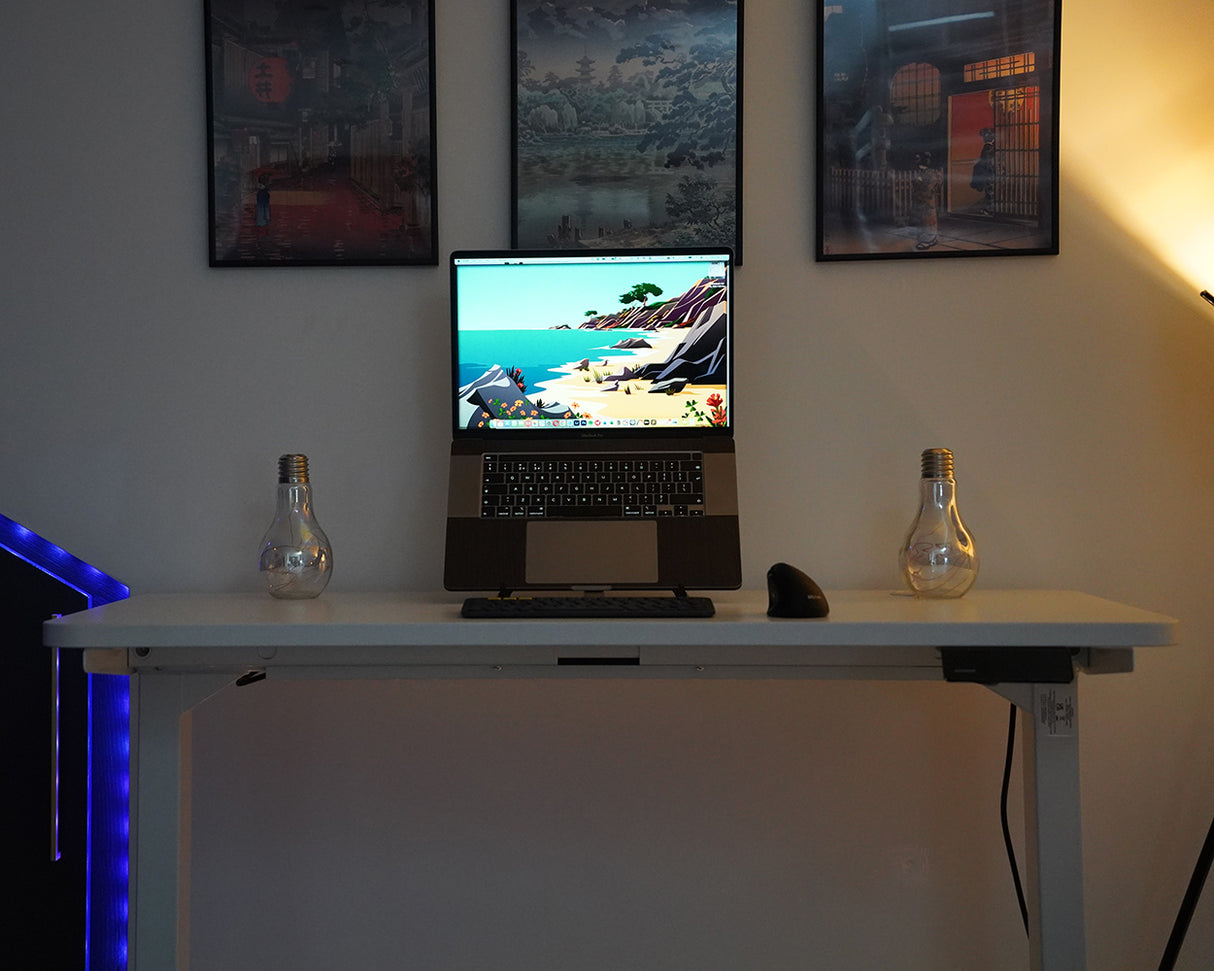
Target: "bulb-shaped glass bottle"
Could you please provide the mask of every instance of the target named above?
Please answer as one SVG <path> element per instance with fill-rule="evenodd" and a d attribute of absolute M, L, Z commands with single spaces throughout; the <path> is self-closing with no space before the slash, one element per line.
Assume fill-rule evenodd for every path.
<path fill-rule="evenodd" d="M 307 456 L 287 453 L 278 459 L 278 481 L 275 518 L 262 539 L 260 555 L 260 570 L 268 585 L 269 593 L 277 599 L 305 599 L 317 597 L 325 588 L 331 576 L 333 558 L 329 540 L 314 517 Z"/>
<path fill-rule="evenodd" d="M 921 456 L 920 507 L 899 552 L 899 563 L 905 584 L 916 596 L 928 598 L 957 598 L 969 590 L 977 576 L 979 562 L 972 534 L 964 524 L 957 507 L 952 452 L 946 448 L 926 449 Z"/>

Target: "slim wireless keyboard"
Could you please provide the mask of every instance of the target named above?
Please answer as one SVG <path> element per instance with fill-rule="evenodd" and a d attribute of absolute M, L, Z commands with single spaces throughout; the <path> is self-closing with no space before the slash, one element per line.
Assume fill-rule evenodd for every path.
<path fill-rule="evenodd" d="M 715 609 L 711 599 L 703 596 L 540 596 L 536 597 L 470 597 L 464 601 L 460 616 L 467 618 L 621 618 L 644 619 L 677 618 L 704 618 L 714 616 Z"/>

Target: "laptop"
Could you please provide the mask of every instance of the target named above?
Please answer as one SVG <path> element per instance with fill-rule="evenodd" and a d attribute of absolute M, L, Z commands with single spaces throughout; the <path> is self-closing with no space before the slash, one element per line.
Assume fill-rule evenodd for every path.
<path fill-rule="evenodd" d="M 450 258 L 452 353 L 452 425 L 444 580 L 448 590 L 485 591 L 504 598 L 518 591 L 566 591 L 734 589 L 742 584 L 733 424 L 732 253 L 727 247 L 664 250 L 456 251 Z"/>

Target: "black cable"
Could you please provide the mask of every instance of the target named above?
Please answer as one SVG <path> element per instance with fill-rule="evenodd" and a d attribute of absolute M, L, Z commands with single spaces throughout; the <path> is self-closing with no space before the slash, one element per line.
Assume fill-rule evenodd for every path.
<path fill-rule="evenodd" d="M 1017 708 L 1013 703 L 1010 707 L 1006 753 L 1001 795 L 1001 820 L 1004 840 L 1023 923 L 1027 935 L 1028 931 L 1028 919 L 1027 908 L 1009 827 L 1007 806 L 1009 785 L 1015 745 L 1015 731 L 1017 715 Z"/>
<path fill-rule="evenodd" d="M 1214 859 L 1214 821 L 1213 821 L 1202 848 L 1161 962 L 1159 971 L 1169 971 L 1173 968 L 1195 909 L 1201 894 L 1205 880 L 1211 868 L 1211 864 Z"/>
<path fill-rule="evenodd" d="M 1203 889 L 1205 881 L 1214 862 L 1214 822 L 1213 820 L 1200 853 L 1175 922 L 1159 967 L 1159 971 L 1172 971 Z M 1015 744 L 1016 706 L 1011 704 L 1009 714 L 1007 745 L 1001 793 L 1001 821 L 1004 839 L 1019 906 L 1026 933 L 1028 929 L 1027 909 L 1008 822 L 1007 801 Z"/>

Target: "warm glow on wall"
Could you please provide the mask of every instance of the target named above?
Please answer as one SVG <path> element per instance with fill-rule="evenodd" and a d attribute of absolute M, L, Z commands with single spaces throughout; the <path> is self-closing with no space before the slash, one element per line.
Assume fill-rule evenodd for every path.
<path fill-rule="evenodd" d="M 1061 141 L 1063 177 L 1103 205 L 1111 218 L 1182 278 L 1183 284 L 1200 289 L 1214 284 L 1214 110 L 1209 92 L 1214 91 L 1214 63 L 1208 41 L 1214 30 L 1214 5 L 1208 0 L 1175 0 L 1164 7 L 1145 6 L 1136 0 L 1107 0 L 1098 4 L 1063 4 Z"/>

